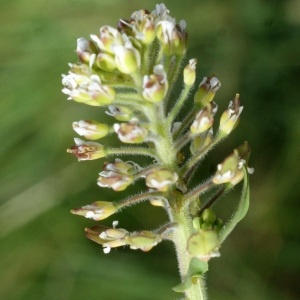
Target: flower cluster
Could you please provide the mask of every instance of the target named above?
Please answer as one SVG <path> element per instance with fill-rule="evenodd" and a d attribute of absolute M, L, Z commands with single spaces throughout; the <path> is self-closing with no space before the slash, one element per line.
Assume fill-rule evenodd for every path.
<path fill-rule="evenodd" d="M 127 19 L 120 19 L 117 27 L 103 26 L 98 34 L 92 34 L 89 41 L 82 37 L 78 39 L 76 52 L 80 62 L 70 65 L 69 75 L 63 75 L 63 93 L 68 94 L 68 99 L 92 106 L 107 106 L 106 114 L 112 118 L 112 122 L 108 124 L 93 120 L 82 120 L 73 123 L 73 128 L 76 133 L 91 141 L 84 141 L 75 137 L 75 144 L 66 151 L 73 154 L 80 160 L 91 160 L 121 155 L 150 156 L 152 161 L 141 166 L 130 160 L 126 161 L 117 158 L 113 161 L 105 161 L 97 182 L 101 188 L 110 188 L 118 192 L 123 191 L 137 180 L 142 179 L 146 191 L 120 201 L 99 201 L 74 209 L 72 213 L 99 221 L 112 215 L 124 208 L 143 201 L 162 207 L 167 211 L 170 219 L 163 227 L 150 231 L 129 232 L 124 229 L 117 229 L 115 222 L 112 228 L 98 225 L 86 230 L 86 237 L 104 246 L 104 252 L 108 253 L 111 248 L 128 245 L 132 249 L 147 251 L 164 239 L 173 241 L 176 247 L 183 281 L 188 280 L 187 265 L 198 260 L 206 263 L 211 257 L 218 256 L 220 246 L 228 232 L 241 218 L 231 218 L 225 226 L 215 215 L 211 208 L 223 193 L 244 180 L 243 195 L 239 203 L 247 203 L 249 194 L 248 174 L 254 171 L 248 167 L 250 148 L 246 142 L 217 166 L 216 174 L 203 183 L 191 184 L 199 163 L 213 147 L 226 138 L 238 125 L 243 108 L 238 94 L 230 101 L 228 109 L 221 114 L 218 128 L 214 128 L 218 105 L 213 100 L 221 84 L 216 75 L 205 76 L 196 88 L 196 58 L 190 59 L 185 67 L 181 69 L 187 49 L 188 38 L 185 21 L 176 22 L 164 4 L 158 4 L 152 12 L 145 10 L 136 11 Z M 190 110 L 183 119 L 179 118 L 182 109 L 194 88 L 194 101 Z M 117 148 L 109 147 L 106 137 L 109 135 L 114 135 L 122 145 Z M 175 85 L 184 86 L 182 91 L 179 95 L 173 92 Z M 179 76 L 182 71 L 183 83 L 179 83 Z M 238 210 L 249 206 L 240 204 Z M 94 142 L 101 138 L 103 143 Z"/>

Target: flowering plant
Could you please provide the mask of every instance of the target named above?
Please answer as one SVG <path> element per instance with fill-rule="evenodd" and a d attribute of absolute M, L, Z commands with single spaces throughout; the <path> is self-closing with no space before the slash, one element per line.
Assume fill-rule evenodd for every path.
<path fill-rule="evenodd" d="M 63 93 L 69 95 L 68 99 L 93 106 L 108 106 L 107 114 L 115 119 L 115 124 L 109 125 L 93 120 L 82 120 L 73 123 L 73 130 L 90 141 L 84 141 L 75 137 L 75 145 L 67 150 L 81 160 L 92 160 L 109 156 L 128 155 L 139 155 L 153 158 L 152 162 L 141 166 L 132 161 L 124 161 L 119 158 L 105 162 L 98 179 L 98 185 L 103 188 L 110 188 L 117 192 L 122 191 L 139 179 L 144 179 L 146 191 L 117 202 L 99 201 L 72 210 L 72 213 L 99 221 L 106 218 L 131 205 L 147 201 L 166 210 L 170 220 L 157 230 L 129 232 L 117 226 L 118 222 L 114 220 L 112 228 L 99 225 L 86 229 L 86 237 L 103 246 L 104 253 L 109 253 L 111 248 L 123 246 L 148 251 L 163 240 L 171 240 L 176 247 L 181 283 L 172 289 L 184 293 L 187 299 L 206 299 L 203 276 L 208 269 L 208 262 L 211 258 L 219 256 L 219 251 L 223 242 L 237 224 L 246 214 L 249 204 L 249 185 L 248 174 L 254 172 L 248 165 L 250 150 L 247 142 L 238 147 L 217 166 L 215 174 L 202 183 L 193 184 L 191 180 L 195 174 L 198 166 L 210 150 L 227 137 L 238 125 L 242 109 L 239 94 L 230 102 L 228 109 L 222 113 L 216 133 L 213 130 L 217 106 L 213 99 L 221 85 L 219 79 L 213 75 L 204 78 L 196 89 L 193 105 L 184 118 L 179 115 L 196 83 L 196 59 L 190 59 L 183 71 L 183 89 L 179 96 L 173 94 L 175 86 L 182 85 L 179 81 L 183 59 L 187 50 L 188 38 L 185 21 L 176 22 L 170 15 L 164 4 L 158 4 L 152 13 L 146 10 L 134 11 L 129 20 L 121 19 L 117 27 L 101 26 L 99 35 L 91 35 L 90 42 L 84 38 L 77 39 L 77 54 L 80 62 L 70 65 L 69 75 L 63 75 Z M 216 216 L 213 207 L 218 199 L 243 180 L 243 186 L 240 200 L 235 211 L 229 220 L 224 223 Z M 120 141 L 128 146 L 114 148 L 94 141 L 115 133 Z"/>

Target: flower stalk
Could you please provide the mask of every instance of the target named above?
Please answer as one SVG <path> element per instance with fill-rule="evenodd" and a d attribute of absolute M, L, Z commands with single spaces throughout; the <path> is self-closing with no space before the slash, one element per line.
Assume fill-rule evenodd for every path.
<path fill-rule="evenodd" d="M 172 290 L 185 294 L 186 300 L 207 300 L 204 276 L 208 269 L 209 260 L 220 255 L 219 250 L 223 241 L 246 214 L 249 204 L 249 174 L 254 170 L 248 167 L 250 148 L 246 142 L 236 149 L 217 166 L 214 174 L 202 183 L 193 184 L 191 180 L 196 173 L 200 162 L 206 157 L 209 151 L 227 137 L 238 125 L 242 109 L 239 94 L 229 103 L 228 108 L 221 116 L 216 136 L 212 135 L 218 106 L 212 101 L 221 85 L 219 79 L 213 75 L 206 77 L 200 82 L 187 116 L 182 119 L 180 115 L 196 81 L 196 59 L 190 59 L 183 71 L 181 65 L 187 50 L 187 35 L 185 21 L 176 22 L 164 4 L 158 4 L 152 12 L 145 10 L 135 11 L 128 20 L 120 19 L 117 29 L 107 25 L 100 28 L 100 33 L 91 35 L 91 41 L 82 37 L 78 39 L 76 52 L 79 58 L 79 63 L 70 65 L 69 75 L 63 75 L 63 93 L 68 94 L 68 99 L 86 105 L 107 107 L 106 114 L 112 117 L 112 122 L 107 124 L 100 120 L 82 120 L 73 123 L 74 131 L 89 141 L 84 141 L 75 137 L 75 144 L 66 151 L 73 154 L 80 160 L 93 160 L 115 156 L 114 161 L 105 161 L 97 181 L 100 188 L 111 188 L 116 192 L 123 191 L 138 180 L 143 182 L 146 191 L 119 201 L 98 200 L 92 204 L 73 209 L 71 213 L 98 221 L 109 217 L 120 211 L 144 201 L 165 209 L 169 217 L 169 221 L 158 229 L 130 232 L 122 228 L 117 228 L 117 221 L 110 227 L 99 225 L 86 229 L 86 236 L 103 247 L 104 253 L 109 253 L 111 248 L 126 246 L 134 250 L 148 251 L 164 240 L 173 242 L 176 250 L 181 282 Z M 242 181 L 244 185 L 241 198 L 233 217 L 224 225 L 222 221 L 216 217 L 213 208 L 224 193 Z M 115 148 L 110 147 L 107 138 L 110 134 L 126 145 Z M 134 161 L 134 156 L 150 156 L 153 162 L 139 165 Z M 183 86 L 182 91 L 177 98 L 173 91 L 175 86 Z M 133 156 L 133 161 L 121 160 L 118 156 Z M 178 81 L 181 71 L 183 76 L 183 82 Z M 101 144 L 93 140 L 101 139 Z M 211 195 L 211 189 L 216 193 Z"/>

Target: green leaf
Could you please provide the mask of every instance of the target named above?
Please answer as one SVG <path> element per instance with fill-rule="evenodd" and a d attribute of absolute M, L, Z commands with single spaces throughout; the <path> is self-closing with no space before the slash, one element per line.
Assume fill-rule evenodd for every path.
<path fill-rule="evenodd" d="M 246 166 L 243 167 L 244 177 L 244 183 L 242 192 L 240 200 L 236 211 L 231 218 L 220 231 L 220 243 L 222 243 L 235 227 L 237 224 L 239 222 L 244 218 L 248 210 L 249 206 L 250 193 L 249 176 Z"/>
<path fill-rule="evenodd" d="M 176 292 L 184 292 L 198 282 L 198 280 L 204 273 L 208 271 L 208 263 L 197 258 L 193 257 L 190 262 L 188 273 L 184 281 L 178 285 L 172 288 Z"/>

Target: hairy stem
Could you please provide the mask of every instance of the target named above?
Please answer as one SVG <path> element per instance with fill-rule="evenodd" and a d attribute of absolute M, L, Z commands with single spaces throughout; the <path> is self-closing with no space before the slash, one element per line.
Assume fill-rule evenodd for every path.
<path fill-rule="evenodd" d="M 192 233 L 192 221 L 189 217 L 188 209 L 183 209 L 179 212 L 170 211 L 170 216 L 171 222 L 177 223 L 177 228 L 174 234 L 173 239 L 175 246 L 176 250 L 179 269 L 181 280 L 184 281 L 188 274 L 189 265 L 192 258 L 188 256 L 186 251 L 187 245 L 187 241 Z M 193 284 L 191 288 L 187 289 L 185 292 L 187 299 L 192 300 L 203 300 L 207 299 L 205 284 L 203 276 L 196 282 L 198 283 Z"/>

